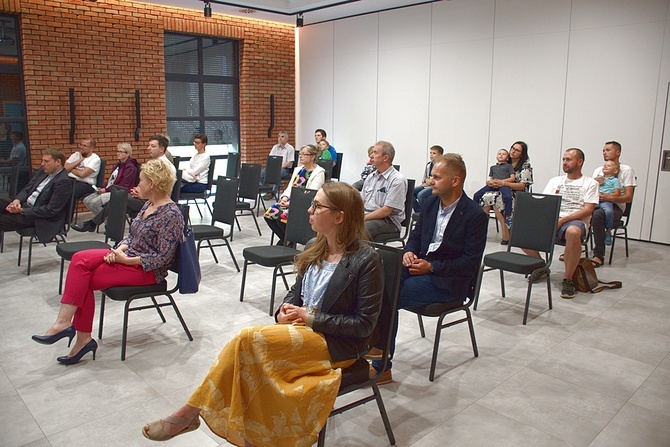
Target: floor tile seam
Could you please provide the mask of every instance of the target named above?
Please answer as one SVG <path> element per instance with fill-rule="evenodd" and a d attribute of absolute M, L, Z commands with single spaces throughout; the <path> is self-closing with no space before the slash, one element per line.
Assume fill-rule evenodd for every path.
<path fill-rule="evenodd" d="M 649 375 L 638 387 L 632 394 L 627 401 L 626 404 L 631 404 L 650 411 L 658 413 L 662 413 L 670 418 L 670 409 L 667 411 L 660 410 L 648 408 L 644 406 L 639 403 L 631 402 L 630 401 L 635 395 L 645 384 L 649 379 L 657 370 L 662 370 L 660 371 L 664 372 L 668 371 L 660 366 L 661 361 L 652 371 Z"/>

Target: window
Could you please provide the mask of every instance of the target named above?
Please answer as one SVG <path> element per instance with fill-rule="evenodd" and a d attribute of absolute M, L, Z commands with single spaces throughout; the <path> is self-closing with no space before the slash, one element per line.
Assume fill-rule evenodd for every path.
<path fill-rule="evenodd" d="M 204 132 L 208 137 L 207 152 L 211 155 L 222 155 L 231 152 L 239 152 L 239 66 L 238 45 L 237 41 L 225 39 L 166 33 L 164 42 L 165 56 L 167 129 L 171 141 L 170 150 L 173 155 L 193 156 L 193 135 Z"/>

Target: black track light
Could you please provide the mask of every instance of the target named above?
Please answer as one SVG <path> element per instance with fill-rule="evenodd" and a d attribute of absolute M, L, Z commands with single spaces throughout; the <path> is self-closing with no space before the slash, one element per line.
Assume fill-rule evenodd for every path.
<path fill-rule="evenodd" d="M 209 2 L 205 2 L 204 11 L 204 16 L 207 17 L 211 17 L 212 14 L 211 5 Z"/>
<path fill-rule="evenodd" d="M 301 27 L 303 27 L 303 15 L 302 13 L 298 13 L 296 17 L 296 26 L 300 28 Z"/>

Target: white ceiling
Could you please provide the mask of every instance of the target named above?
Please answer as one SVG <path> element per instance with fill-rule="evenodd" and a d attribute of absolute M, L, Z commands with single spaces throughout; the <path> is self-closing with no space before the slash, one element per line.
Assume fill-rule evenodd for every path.
<path fill-rule="evenodd" d="M 326 8 L 303 13 L 303 25 L 318 23 L 358 15 L 443 0 L 305 0 L 211 0 L 212 14 L 224 14 L 296 25 L 296 14 L 316 8 Z M 204 7 L 204 0 L 140 0 L 146 3 L 151 3 L 203 11 Z M 245 9 L 253 9 L 257 11 L 250 14 L 240 12 Z M 226 4 L 215 3 L 219 1 Z M 267 10 L 272 12 L 262 11 Z"/>

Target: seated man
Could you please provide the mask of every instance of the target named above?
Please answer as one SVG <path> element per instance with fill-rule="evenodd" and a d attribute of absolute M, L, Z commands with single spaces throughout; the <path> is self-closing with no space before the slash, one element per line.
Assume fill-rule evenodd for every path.
<path fill-rule="evenodd" d="M 13 200 L 5 199 L 0 199 L 0 232 L 16 230 L 34 227 L 38 240 L 42 243 L 48 243 L 62 230 L 65 223 L 72 191 L 72 183 L 63 167 L 65 163 L 65 156 L 58 149 L 46 149 L 43 154 L 41 168 L 23 190 L 21 190 Z"/>
<path fill-rule="evenodd" d="M 280 131 L 278 134 L 278 143 L 274 145 L 270 152 L 269 156 L 282 156 L 283 158 L 281 174 L 281 179 L 286 179 L 291 177 L 292 173 L 291 169 L 295 159 L 295 150 L 293 146 L 288 143 L 289 136 L 287 131 Z M 279 186 L 275 184 L 273 188 L 273 193 L 264 194 L 263 199 L 267 200 L 272 198 L 278 187 Z M 265 181 L 266 169 L 264 168 L 261 173 L 260 186 L 265 185 Z"/>
<path fill-rule="evenodd" d="M 634 170 L 629 166 L 624 164 L 620 164 L 619 160 L 621 153 L 621 144 L 615 141 L 608 141 L 603 148 L 603 155 L 604 161 L 612 161 L 619 165 L 619 171 L 617 177 L 621 186 L 621 194 L 617 196 L 613 194 L 600 194 L 600 200 L 615 203 L 614 209 L 614 222 L 618 221 L 622 216 L 626 205 L 632 201 L 636 184 L 636 178 Z M 600 209 L 596 209 L 593 213 L 591 222 L 594 242 L 592 263 L 596 268 L 603 265 L 605 257 L 605 216 L 604 211 Z M 600 184 L 605 181 L 601 166 L 594 171 L 593 179 Z"/>
<path fill-rule="evenodd" d="M 460 155 L 453 153 L 435 157 L 430 183 L 433 194 L 425 200 L 418 222 L 409 237 L 403 257 L 402 281 L 398 302 L 398 309 L 416 307 L 438 302 L 453 302 L 462 304 L 467 297 L 473 297 L 477 275 L 486 243 L 488 217 L 481 207 L 464 193 L 463 186 L 466 175 L 466 167 Z M 378 384 L 391 382 L 391 361 L 389 368 L 378 380 Z M 396 323 L 392 329 L 391 358 L 393 357 L 398 326 L 396 317 Z M 373 362 L 373 368 L 381 368 L 381 361 L 377 360 Z M 380 355 L 380 350 L 372 349 L 371 356 Z M 377 372 L 371 370 L 371 376 Z"/>
<path fill-rule="evenodd" d="M 75 200 L 89 195 L 95 191 L 95 184 L 100 167 L 101 161 L 99 156 L 93 152 L 97 143 L 92 139 L 83 139 L 79 145 L 79 150 L 73 153 L 66 161 L 64 167 L 69 174 L 68 175 L 76 180 L 75 185 Z"/>
<path fill-rule="evenodd" d="M 150 138 L 147 150 L 151 159 L 161 159 L 169 164 L 174 174 L 178 173 L 176 169 L 166 156 L 166 151 L 169 144 L 168 138 L 163 135 L 155 135 Z M 76 231 L 83 232 L 94 232 L 96 228 L 106 220 L 108 211 L 107 205 L 105 205 L 102 210 L 91 219 L 84 222 L 80 225 L 75 224 L 70 227 Z M 130 191 L 127 203 L 127 214 L 135 214 L 139 212 L 146 201 L 140 198 L 138 188 L 134 187 Z"/>
<path fill-rule="evenodd" d="M 372 239 L 381 234 L 394 233 L 400 233 L 401 223 L 405 217 L 405 202 L 407 191 L 407 179 L 395 169 L 392 164 L 395 154 L 394 145 L 385 141 L 380 141 L 375 144 L 370 155 L 370 163 L 375 166 L 376 172 L 370 174 L 365 180 L 361 193 L 365 207 L 365 227 Z"/>
<path fill-rule="evenodd" d="M 23 141 L 23 133 L 19 131 L 11 131 L 10 138 L 13 144 L 12 148 L 9 155 L 8 159 L 0 159 L 0 161 L 5 162 L 17 160 L 18 166 L 27 166 L 27 149 Z"/>
<path fill-rule="evenodd" d="M 548 183 L 543 192 L 545 194 L 553 194 L 562 196 L 557 229 L 556 239 L 565 245 L 564 257 L 565 272 L 562 284 L 561 297 L 568 299 L 574 298 L 576 292 L 572 279 L 578 263 L 581 252 L 581 245 L 586 236 L 593 211 L 599 202 L 598 189 L 598 183 L 590 177 L 583 175 L 581 171 L 584 161 L 584 154 L 579 148 L 570 148 L 565 151 L 562 160 L 562 168 L 566 175 L 554 177 Z M 524 250 L 527 254 L 540 257 L 538 251 Z"/>

